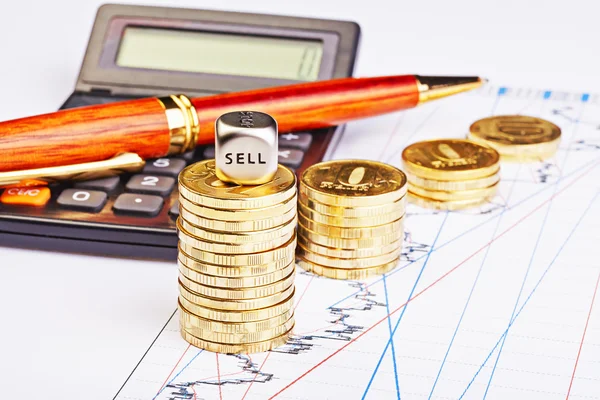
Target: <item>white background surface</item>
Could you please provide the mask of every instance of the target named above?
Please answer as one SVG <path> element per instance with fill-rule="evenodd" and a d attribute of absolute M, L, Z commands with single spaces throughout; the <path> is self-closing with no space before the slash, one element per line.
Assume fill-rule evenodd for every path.
<path fill-rule="evenodd" d="M 173 310 L 176 296 L 176 264 L 0 248 L 0 382 L 4 399 L 42 396 L 46 399 L 111 399 Z M 592 1 L 425 1 L 373 0 L 367 1 L 316 0 L 288 1 L 209 0 L 205 1 L 157 1 L 145 4 L 194 7 L 354 20 L 362 25 L 363 35 L 356 76 L 410 73 L 431 74 L 478 74 L 502 84 L 593 92 L 600 92 L 598 40 L 600 29 Z M 2 0 L 0 4 L 0 86 L 2 93 L 0 121 L 55 110 L 73 90 L 99 0 L 62 0 L 29 2 Z"/>

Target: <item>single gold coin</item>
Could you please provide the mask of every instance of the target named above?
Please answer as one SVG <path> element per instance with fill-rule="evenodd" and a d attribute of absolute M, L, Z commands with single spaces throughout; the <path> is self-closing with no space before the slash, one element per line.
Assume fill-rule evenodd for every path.
<path fill-rule="evenodd" d="M 561 129 L 556 125 L 543 119 L 535 117 L 518 115 L 506 115 L 486 118 L 477 121 L 471 125 L 468 137 L 472 140 L 495 148 L 503 158 L 515 159 L 524 161 L 531 160 L 537 161 L 542 157 L 547 158 L 555 154 L 560 143 L 561 135 Z"/>
<path fill-rule="evenodd" d="M 270 296 L 253 299 L 233 300 L 224 300 L 220 298 L 211 298 L 188 290 L 180 280 L 179 287 L 180 295 L 189 301 L 199 306 L 219 310 L 242 311 L 262 309 L 274 306 L 288 298 L 294 291 L 294 285 L 291 286 L 283 291 Z"/>
<path fill-rule="evenodd" d="M 293 255 L 296 244 L 296 235 L 294 234 L 290 240 L 281 246 L 270 250 L 251 254 L 232 254 L 214 253 L 191 246 L 184 242 L 179 242 L 179 247 L 187 255 L 202 262 L 224 266 L 248 266 L 265 264 L 282 259 L 290 259 Z"/>
<path fill-rule="evenodd" d="M 391 252 L 401 247 L 403 242 L 399 239 L 388 244 L 376 247 L 370 247 L 360 248 L 356 247 L 352 248 L 337 248 L 320 245 L 299 234 L 298 237 L 298 244 L 304 248 L 314 253 L 325 256 L 343 259 L 373 257 Z"/>
<path fill-rule="evenodd" d="M 392 203 L 405 195 L 406 191 L 406 177 L 404 173 L 393 166 L 375 161 L 361 160 L 334 160 L 313 165 L 305 170 L 301 177 L 300 192 L 307 197 L 324 204 L 336 206 L 351 207 L 374 206 Z"/>
<path fill-rule="evenodd" d="M 271 241 L 292 234 L 296 228 L 297 222 L 296 217 L 286 224 L 270 229 L 261 231 L 241 232 L 233 233 L 213 231 L 201 228 L 191 224 L 183 218 L 179 218 L 177 222 L 192 236 L 205 241 L 228 244 L 251 244 Z"/>
<path fill-rule="evenodd" d="M 407 174 L 409 187 L 414 185 L 429 190 L 454 191 L 470 190 L 479 189 L 483 189 L 494 185 L 500 181 L 500 174 L 497 172 L 489 176 L 477 179 L 470 179 L 459 181 L 436 180 L 430 179 L 425 179 L 411 174 Z"/>
<path fill-rule="evenodd" d="M 302 214 L 306 216 L 310 219 L 318 223 L 341 227 L 359 227 L 379 225 L 383 225 L 395 221 L 404 216 L 404 208 L 399 209 L 387 214 L 378 215 L 378 216 L 352 218 L 348 217 L 337 217 L 319 213 L 299 203 L 298 208 Z"/>
<path fill-rule="evenodd" d="M 181 337 L 187 342 L 198 348 L 217 353 L 230 354 L 249 354 L 260 353 L 275 349 L 287 343 L 293 329 L 293 327 L 289 331 L 273 339 L 261 342 L 242 344 L 224 344 L 201 339 L 194 336 L 183 328 L 181 330 Z"/>
<path fill-rule="evenodd" d="M 405 196 L 391 203 L 376 206 L 354 207 L 349 207 L 333 206 L 318 202 L 300 193 L 298 196 L 298 202 L 303 205 L 321 214 L 337 217 L 352 218 L 364 218 L 385 215 L 402 210 L 404 213 L 405 205 Z"/>
<path fill-rule="evenodd" d="M 246 266 L 224 266 L 207 263 L 197 260 L 193 256 L 186 253 L 182 248 L 180 242 L 178 259 L 188 268 L 200 273 L 220 277 L 232 278 L 233 277 L 246 277 L 261 276 L 285 269 L 290 263 L 290 258 L 284 258 L 260 265 Z M 293 252 L 289 253 L 293 255 Z"/>
<path fill-rule="evenodd" d="M 277 304 L 264 308 L 252 310 L 244 310 L 240 311 L 232 310 L 219 310 L 198 305 L 190 301 L 182 295 L 179 296 L 179 302 L 188 310 L 194 314 L 207 319 L 215 320 L 225 322 L 251 322 L 260 321 L 275 317 L 284 314 L 291 314 L 293 310 L 295 298 L 295 291 L 293 291 L 289 297 Z"/>
<path fill-rule="evenodd" d="M 287 167 L 280 165 L 273 179 L 267 183 L 255 186 L 230 184 L 225 183 L 218 179 L 215 173 L 215 160 L 211 159 L 198 162 L 187 167 L 179 174 L 179 192 L 182 197 L 198 205 L 220 209 L 251 209 L 268 207 L 283 203 L 296 195 L 296 178 L 294 173 Z"/>
<path fill-rule="evenodd" d="M 274 217 L 278 217 L 285 214 L 288 214 L 291 210 L 296 208 L 297 197 L 294 196 L 282 203 L 267 207 L 256 209 L 244 209 L 240 210 L 226 209 L 218 209 L 197 205 L 190 201 L 182 197 L 179 198 L 180 203 L 183 208 L 197 216 L 209 219 L 231 222 L 252 221 L 259 219 L 264 219 Z"/>
<path fill-rule="evenodd" d="M 363 280 L 377 275 L 381 275 L 385 273 L 390 272 L 398 266 L 399 258 L 383 265 L 366 268 L 344 269 L 322 266 L 299 258 L 297 261 L 298 265 L 306 271 L 322 276 L 333 279 L 348 280 Z"/>
<path fill-rule="evenodd" d="M 253 299 L 267 297 L 283 291 L 293 285 L 295 276 L 295 268 L 289 275 L 280 280 L 270 284 L 255 287 L 239 288 L 224 288 L 204 285 L 194 281 L 188 277 L 180 269 L 179 281 L 189 290 L 203 296 L 228 300 L 236 300 Z"/>
<path fill-rule="evenodd" d="M 212 252 L 228 254 L 239 254 L 258 253 L 279 247 L 290 240 L 296 232 L 292 231 L 285 235 L 268 241 L 242 244 L 227 244 L 208 241 L 196 238 L 193 234 L 187 231 L 180 223 L 181 219 L 177 219 L 178 236 L 180 241 L 188 245 L 201 250 Z"/>
<path fill-rule="evenodd" d="M 459 181 L 471 179 L 477 179 L 494 174 L 499 170 L 499 155 L 497 151 L 489 147 L 468 140 L 456 139 L 441 139 L 437 140 L 431 140 L 414 143 L 405 148 L 402 154 L 403 168 L 409 173 L 427 179 L 454 181 Z"/>
<path fill-rule="evenodd" d="M 179 308 L 185 316 L 187 322 L 186 326 L 194 326 L 203 329 L 217 332 L 237 334 L 246 333 L 259 332 L 277 328 L 284 325 L 293 316 L 293 312 L 291 309 L 287 312 L 271 318 L 259 321 L 235 323 L 231 322 L 225 322 L 208 319 L 195 315 L 180 302 L 179 303 Z"/>
<path fill-rule="evenodd" d="M 255 332 L 249 332 L 233 333 L 219 332 L 203 328 L 197 324 L 198 318 L 186 312 L 186 310 L 180 308 L 180 323 L 182 328 L 194 336 L 204 340 L 226 344 L 242 344 L 270 340 L 283 334 L 293 328 L 295 322 L 293 315 L 281 325 L 261 331 Z"/>
<path fill-rule="evenodd" d="M 443 201 L 468 200 L 486 198 L 492 198 L 496 193 L 498 189 L 499 183 L 492 185 L 492 186 L 480 189 L 476 189 L 457 191 L 453 191 L 431 190 L 422 188 L 412 184 L 409 188 L 410 192 L 421 197 L 429 198 L 434 200 Z"/>
<path fill-rule="evenodd" d="M 340 238 L 314 232 L 300 224 L 298 226 L 298 237 L 302 236 L 320 245 L 335 248 L 351 249 L 354 248 L 368 248 L 380 246 L 384 246 L 402 239 L 404 234 L 402 229 L 398 231 L 379 236 L 355 239 Z"/>
<path fill-rule="evenodd" d="M 331 226 L 316 222 L 308 218 L 299 211 L 298 216 L 299 224 L 314 232 L 327 236 L 336 237 L 347 239 L 356 239 L 367 238 L 385 235 L 392 233 L 397 233 L 400 238 L 403 230 L 403 218 L 400 218 L 392 222 L 386 224 L 368 227 L 355 228 Z"/>
<path fill-rule="evenodd" d="M 376 266 L 388 263 L 399 257 L 401 253 L 401 247 L 398 248 L 386 254 L 382 254 L 373 257 L 357 258 L 346 258 L 344 259 L 324 256 L 311 251 L 299 244 L 297 250 L 297 257 L 319 265 L 341 269 L 364 268 Z"/>
<path fill-rule="evenodd" d="M 184 219 L 191 224 L 208 230 L 226 232 L 252 232 L 271 229 L 287 224 L 296 217 L 296 209 L 295 207 L 284 213 L 278 216 L 261 219 L 245 221 L 225 221 L 210 219 L 198 216 L 180 205 L 180 218 Z"/>
<path fill-rule="evenodd" d="M 193 269 L 187 267 L 183 261 L 179 258 L 178 263 L 180 272 L 186 277 L 192 281 L 197 282 L 203 285 L 235 289 L 249 288 L 253 288 L 271 284 L 283 279 L 294 271 L 294 264 L 293 262 L 284 268 L 267 274 L 242 277 L 227 277 L 213 276 L 198 272 Z M 233 268 L 237 267 L 229 267 Z"/>
<path fill-rule="evenodd" d="M 478 198 L 466 200 L 441 201 L 429 198 L 422 197 L 412 193 L 409 191 L 408 201 L 420 207 L 438 210 L 452 211 L 473 208 L 489 202 L 490 198 Z"/>

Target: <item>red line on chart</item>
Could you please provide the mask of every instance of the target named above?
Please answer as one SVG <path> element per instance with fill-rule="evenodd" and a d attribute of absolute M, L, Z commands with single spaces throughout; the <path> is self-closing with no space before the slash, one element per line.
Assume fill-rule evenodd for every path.
<path fill-rule="evenodd" d="M 156 393 L 160 393 L 160 391 L 164 388 L 168 381 L 187 352 L 191 347 L 191 344 L 186 347 L 186 348 L 177 362 L 161 386 L 158 392 Z"/>
<path fill-rule="evenodd" d="M 575 376 L 578 364 L 584 343 L 585 338 L 592 312 L 599 286 L 600 282 L 600 272 L 598 276 L 593 295 L 590 306 L 582 336 L 574 366 L 567 394 L 565 399 L 569 399 Z"/>
<path fill-rule="evenodd" d="M 299 305 L 307 291 L 315 277 L 315 275 L 312 275 L 304 290 L 298 300 L 294 308 L 294 313 L 295 311 Z"/>
<path fill-rule="evenodd" d="M 221 378 L 219 360 L 219 353 L 215 353 L 216 359 L 217 376 L 219 392 L 219 396 L 220 400 L 222 400 L 222 395 Z"/>
<path fill-rule="evenodd" d="M 255 375 L 255 377 L 250 383 L 243 396 L 241 400 L 245 399 L 256 378 L 260 372 L 261 372 L 271 353 L 272 352 L 268 352 L 259 369 Z M 297 308 L 302 300 L 305 294 L 313 281 L 315 277 L 315 275 L 313 274 L 299 298 L 294 308 L 294 313 Z"/>
<path fill-rule="evenodd" d="M 549 198 L 543 202 L 486 244 L 437 279 L 432 283 L 416 294 L 403 304 L 398 307 L 357 336 L 316 364 L 284 387 L 269 398 L 269 400 L 273 399 L 298 382 L 316 369 L 335 356 L 372 330 L 391 316 L 400 310 L 413 300 L 420 296 L 467 262 L 494 242 L 509 232 L 536 212 L 543 208 L 543 206 L 551 201 L 593 170 L 598 165 L 598 161 L 594 165 Z"/>
<path fill-rule="evenodd" d="M 220 376 L 221 378 L 226 377 L 238 375 L 242 374 L 246 371 L 242 370 L 241 371 L 229 373 L 227 374 L 223 374 Z M 218 379 L 220 377 L 217 375 L 213 375 L 215 376 L 210 376 L 199 379 L 196 381 L 202 382 L 200 381 L 205 381 L 214 379 Z"/>
<path fill-rule="evenodd" d="M 262 369 L 268 358 L 271 353 L 272 352 L 268 352 L 259 368 L 258 372 L 256 373 L 254 378 L 250 383 L 247 388 L 242 398 L 242 400 L 244 400 L 250 389 L 255 381 L 256 378 Z"/>

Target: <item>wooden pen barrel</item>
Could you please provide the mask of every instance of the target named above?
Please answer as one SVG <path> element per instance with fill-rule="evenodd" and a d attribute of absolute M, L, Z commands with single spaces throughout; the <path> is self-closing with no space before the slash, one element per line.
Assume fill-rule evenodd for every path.
<path fill-rule="evenodd" d="M 105 160 L 124 152 L 136 153 L 144 159 L 168 155 L 170 144 L 170 131 L 164 104 L 155 98 L 123 102 L 84 107 L 0 123 L 0 171 L 13 171 Z M 356 79 L 350 78 L 316 82 L 198 98 L 191 100 L 198 113 L 200 128 L 197 144 L 206 144 L 214 142 L 214 124 L 217 118 L 226 112 L 237 111 L 259 111 L 269 113 L 277 120 L 280 132 L 307 130 L 338 125 L 354 119 L 369 117 L 413 107 L 419 102 L 419 92 L 415 75 Z"/>
<path fill-rule="evenodd" d="M 163 156 L 169 151 L 170 135 L 164 107 L 156 98 L 149 98 L 104 105 L 98 105 L 60 111 L 53 113 L 4 122 L 0 124 L 0 171 L 10 171 L 75 164 L 108 159 L 120 153 L 129 152 L 136 153 L 145 159 Z"/>
<path fill-rule="evenodd" d="M 200 122 L 200 132 L 197 144 L 205 144 L 214 142 L 214 123 L 218 117 L 224 113 L 234 111 L 259 111 L 267 113 L 274 117 L 281 133 L 293 131 L 308 130 L 339 125 L 348 121 L 415 107 L 419 101 L 419 93 L 414 75 L 368 78 L 347 78 L 315 82 L 283 87 L 276 87 L 193 99 L 192 104 L 196 107 Z"/>

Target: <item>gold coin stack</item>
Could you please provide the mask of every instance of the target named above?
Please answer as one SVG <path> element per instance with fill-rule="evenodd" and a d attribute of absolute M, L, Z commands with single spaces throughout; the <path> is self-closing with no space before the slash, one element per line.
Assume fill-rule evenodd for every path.
<path fill-rule="evenodd" d="M 197 347 L 220 353 L 255 353 L 270 350 L 286 342 L 294 326 L 294 291 L 297 208 L 296 179 L 292 171 L 280 165 L 273 180 L 265 184 L 254 186 L 226 185 L 215 176 L 215 160 L 207 160 L 186 167 L 179 176 L 180 216 L 177 221 L 179 233 L 179 305 L 181 334 L 186 341 Z"/>
<path fill-rule="evenodd" d="M 479 120 L 471 125 L 468 138 L 479 143 L 492 147 L 498 151 L 502 157 L 503 161 L 515 161 L 519 162 L 540 161 L 551 157 L 557 152 L 561 137 L 561 131 L 559 127 L 548 121 L 535 117 L 516 115 L 496 116 Z"/>
<path fill-rule="evenodd" d="M 403 172 L 396 168 L 379 162 L 358 160 L 337 160 L 313 165 L 304 172 L 300 183 L 298 201 L 298 236 L 297 261 L 299 266 L 316 274 L 336 279 L 364 279 L 370 276 L 390 271 L 396 267 L 401 253 L 404 230 L 403 226 L 405 210 L 406 178 Z"/>
<path fill-rule="evenodd" d="M 408 184 L 409 201 L 423 207 L 444 210 L 453 210 L 462 209 L 479 205 L 488 201 L 495 195 L 499 184 L 500 176 L 499 153 L 492 148 L 468 140 L 454 139 L 441 139 L 414 143 L 404 149 L 402 156 L 404 170 L 407 174 Z"/>

